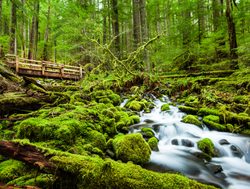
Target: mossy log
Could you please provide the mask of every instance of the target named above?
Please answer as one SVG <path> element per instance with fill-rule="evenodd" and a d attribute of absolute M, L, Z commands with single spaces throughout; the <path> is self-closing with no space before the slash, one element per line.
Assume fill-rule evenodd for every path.
<path fill-rule="evenodd" d="M 160 76 L 160 78 L 180 78 L 191 77 L 206 76 L 210 75 L 219 77 L 223 77 L 228 76 L 234 73 L 234 70 L 217 70 L 219 71 L 214 71 L 200 72 L 196 73 L 182 74 L 168 75 Z"/>
<path fill-rule="evenodd" d="M 21 144 L 18 142 L 0 141 L 0 152 L 2 155 L 23 161 L 31 165 L 47 171 L 57 173 L 62 171 L 70 175 L 75 175 L 75 186 L 64 186 L 64 188 L 117 188 L 121 189 L 126 188 L 138 188 L 136 189 L 145 188 L 171 188 L 175 189 L 182 188 L 215 188 L 215 187 L 199 183 L 195 181 L 178 174 L 158 173 L 143 169 L 139 166 L 129 162 L 125 164 L 108 159 L 104 160 L 98 157 L 83 156 L 52 150 L 31 145 L 30 143 Z"/>

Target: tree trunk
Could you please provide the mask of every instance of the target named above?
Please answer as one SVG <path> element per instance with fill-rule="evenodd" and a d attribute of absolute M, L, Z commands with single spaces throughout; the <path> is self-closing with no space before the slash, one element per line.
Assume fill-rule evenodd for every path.
<path fill-rule="evenodd" d="M 62 152 L 60 151 L 46 149 L 33 146 L 29 144 L 22 144 L 6 141 L 0 141 L 0 154 L 8 157 L 22 161 L 32 166 L 39 168 L 40 171 L 57 174 L 63 185 L 63 188 L 77 188 L 77 186 L 81 188 L 118 188 L 122 189 L 133 188 L 142 188 L 142 187 L 154 189 L 163 188 L 175 189 L 176 188 L 196 188 L 215 189 L 215 187 L 198 183 L 198 182 L 187 178 L 178 174 L 164 173 L 166 174 L 154 172 L 141 168 L 142 167 L 131 163 L 121 163 L 107 158 L 104 160 L 98 157 L 84 156 Z M 51 155 L 45 156 L 46 153 Z"/>
<path fill-rule="evenodd" d="M 11 21 L 10 34 L 9 49 L 9 53 L 11 54 L 15 54 L 16 50 L 15 51 L 16 45 L 16 28 L 17 24 L 16 11 L 16 4 L 14 0 L 12 0 L 11 3 Z"/>
<path fill-rule="evenodd" d="M 112 0 L 112 23 L 113 33 L 113 37 L 116 39 L 114 40 L 115 54 L 119 57 L 120 55 L 120 44 L 119 27 L 119 20 L 118 15 L 119 17 L 118 10 L 118 1 L 116 0 Z"/>
<path fill-rule="evenodd" d="M 27 40 L 26 35 L 26 23 L 25 14 L 25 10 L 24 12 L 26 0 L 21 0 L 22 4 L 22 17 L 21 32 L 21 49 L 22 53 L 21 51 L 21 56 L 25 58 L 26 56 L 26 38 Z"/>
<path fill-rule="evenodd" d="M 140 14 L 141 28 L 142 42 L 147 42 L 148 40 L 148 32 L 147 19 L 146 4 L 145 0 L 140 0 L 139 5 L 140 3 Z M 150 72 L 150 62 L 148 58 L 148 51 L 145 47 L 143 54 L 143 57 L 144 61 L 146 64 L 146 68 L 147 72 Z"/>
<path fill-rule="evenodd" d="M 2 19 L 2 0 L 0 0 L 0 36 L 3 32 L 2 33 L 3 29 L 2 30 L 3 26 L 2 22 L 3 24 Z"/>
<path fill-rule="evenodd" d="M 237 51 L 237 44 L 236 33 L 235 24 L 233 18 L 231 7 L 231 0 L 226 0 L 226 13 L 228 28 L 228 32 L 230 48 L 230 56 L 232 60 L 232 67 L 237 68 L 237 60 L 238 56 Z"/>
<path fill-rule="evenodd" d="M 199 44 L 201 44 L 201 42 L 204 36 L 205 30 L 205 15 L 204 17 L 205 13 L 205 1 L 203 0 L 198 0 L 198 8 L 197 6 L 198 12 L 198 29 L 199 33 L 198 38 Z"/>
<path fill-rule="evenodd" d="M 133 0 L 133 32 L 134 42 L 134 46 L 135 50 L 140 44 L 141 40 L 140 22 L 140 13 L 139 9 L 140 5 L 140 0 Z"/>
<path fill-rule="evenodd" d="M 45 34 L 44 39 L 44 43 L 43 54 L 42 59 L 46 61 L 49 60 L 49 52 L 48 47 L 49 47 L 48 45 L 49 39 L 50 23 L 50 14 L 51 6 L 51 2 L 52 1 L 48 0 L 48 4 L 47 17 L 47 22 Z"/>
<path fill-rule="evenodd" d="M 31 59 L 35 59 L 36 57 L 37 50 L 38 36 L 38 32 L 39 16 L 39 2 L 38 0 L 34 2 L 34 9 L 32 21 L 32 24 L 30 32 L 30 36 L 29 49 L 28 58 Z"/>

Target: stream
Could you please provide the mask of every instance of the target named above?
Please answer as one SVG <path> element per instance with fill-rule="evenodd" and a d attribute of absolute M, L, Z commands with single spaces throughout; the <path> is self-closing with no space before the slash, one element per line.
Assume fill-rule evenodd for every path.
<path fill-rule="evenodd" d="M 156 107 L 149 113 L 140 112 L 141 119 L 140 123 L 132 126 L 130 132 L 140 132 L 141 127 L 148 127 L 153 128 L 155 135 L 159 140 L 158 147 L 160 151 L 152 151 L 150 162 L 144 167 L 148 169 L 160 172 L 177 172 L 185 175 L 190 178 L 197 180 L 204 183 L 208 183 L 223 188 L 234 188 L 241 189 L 250 188 L 250 137 L 237 134 L 233 134 L 224 132 L 210 131 L 204 124 L 202 129 L 194 125 L 181 122 L 182 118 L 186 114 L 179 111 L 178 107 L 170 106 L 170 110 L 166 112 L 161 112 L 161 105 L 170 102 L 166 97 L 164 103 L 159 100 L 155 100 Z M 208 162 L 201 158 L 201 152 L 197 147 L 196 142 L 203 138 L 208 138 L 212 140 L 219 155 Z"/>

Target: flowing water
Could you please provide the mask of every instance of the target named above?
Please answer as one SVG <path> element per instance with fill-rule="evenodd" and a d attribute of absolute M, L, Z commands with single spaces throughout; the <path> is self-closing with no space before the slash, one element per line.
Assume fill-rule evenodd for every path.
<path fill-rule="evenodd" d="M 159 151 L 155 152 L 155 151 L 152 152 L 150 161 L 146 168 L 161 172 L 178 172 L 202 182 L 213 184 L 222 188 L 232 188 L 241 189 L 250 188 L 250 137 L 223 132 L 211 131 L 204 126 L 202 129 L 194 125 L 181 122 L 182 118 L 185 114 L 179 111 L 178 107 L 170 106 L 170 111 L 166 112 L 161 112 L 160 108 L 162 104 L 167 103 L 157 100 L 155 102 L 156 106 L 151 113 L 145 113 L 141 112 L 141 122 L 131 127 L 131 132 L 140 132 L 141 127 L 149 127 L 154 129 L 155 135 L 159 140 L 158 146 Z M 213 142 L 219 155 L 208 162 L 201 158 L 202 154 L 195 143 L 203 138 L 210 138 Z"/>

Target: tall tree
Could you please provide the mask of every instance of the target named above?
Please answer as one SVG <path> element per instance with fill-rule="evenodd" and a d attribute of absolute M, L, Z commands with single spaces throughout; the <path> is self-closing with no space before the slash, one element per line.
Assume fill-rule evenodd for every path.
<path fill-rule="evenodd" d="M 226 0 L 226 13 L 228 29 L 229 40 L 230 50 L 230 56 L 233 61 L 232 60 L 233 67 L 237 67 L 237 60 L 238 56 L 237 51 L 237 45 L 236 32 L 234 20 L 232 13 L 232 0 Z"/>
<path fill-rule="evenodd" d="M 36 57 L 37 49 L 38 37 L 38 33 L 39 17 L 39 0 L 36 0 L 33 5 L 34 6 L 33 11 L 33 15 L 31 28 L 30 33 L 29 45 L 29 49 L 28 58 L 31 59 L 35 59 Z"/>
<path fill-rule="evenodd" d="M 3 28 L 2 22 L 3 24 L 2 19 L 2 0 L 0 0 L 0 36 L 2 33 L 2 26 Z"/>
<path fill-rule="evenodd" d="M 16 30 L 17 24 L 16 9 L 16 2 L 15 0 L 11 0 L 11 21 L 10 34 L 9 49 L 9 53 L 12 54 L 16 54 Z"/>
<path fill-rule="evenodd" d="M 139 45 L 141 41 L 141 37 L 140 24 L 140 0 L 133 0 L 133 34 L 134 42 L 134 46 L 136 49 Z"/>
<path fill-rule="evenodd" d="M 112 23 L 113 35 L 115 38 L 115 45 L 114 43 L 115 48 L 115 52 L 119 57 L 120 53 L 120 44 L 119 27 L 119 22 L 118 5 L 118 1 L 116 0 L 111 0 L 112 2 Z"/>
<path fill-rule="evenodd" d="M 199 31 L 198 38 L 199 44 L 201 44 L 201 41 L 204 36 L 205 30 L 205 18 L 204 14 L 205 10 L 205 0 L 198 0 L 198 7 L 197 5 L 198 13 L 198 33 Z"/>
<path fill-rule="evenodd" d="M 45 33 L 44 38 L 44 45 L 42 59 L 44 60 L 48 60 L 49 58 L 49 48 L 48 50 L 49 44 L 48 46 L 49 40 L 50 24 L 50 18 L 51 6 L 51 2 L 52 1 L 48 0 L 48 8 L 46 18 L 47 16 L 47 21 Z"/>

